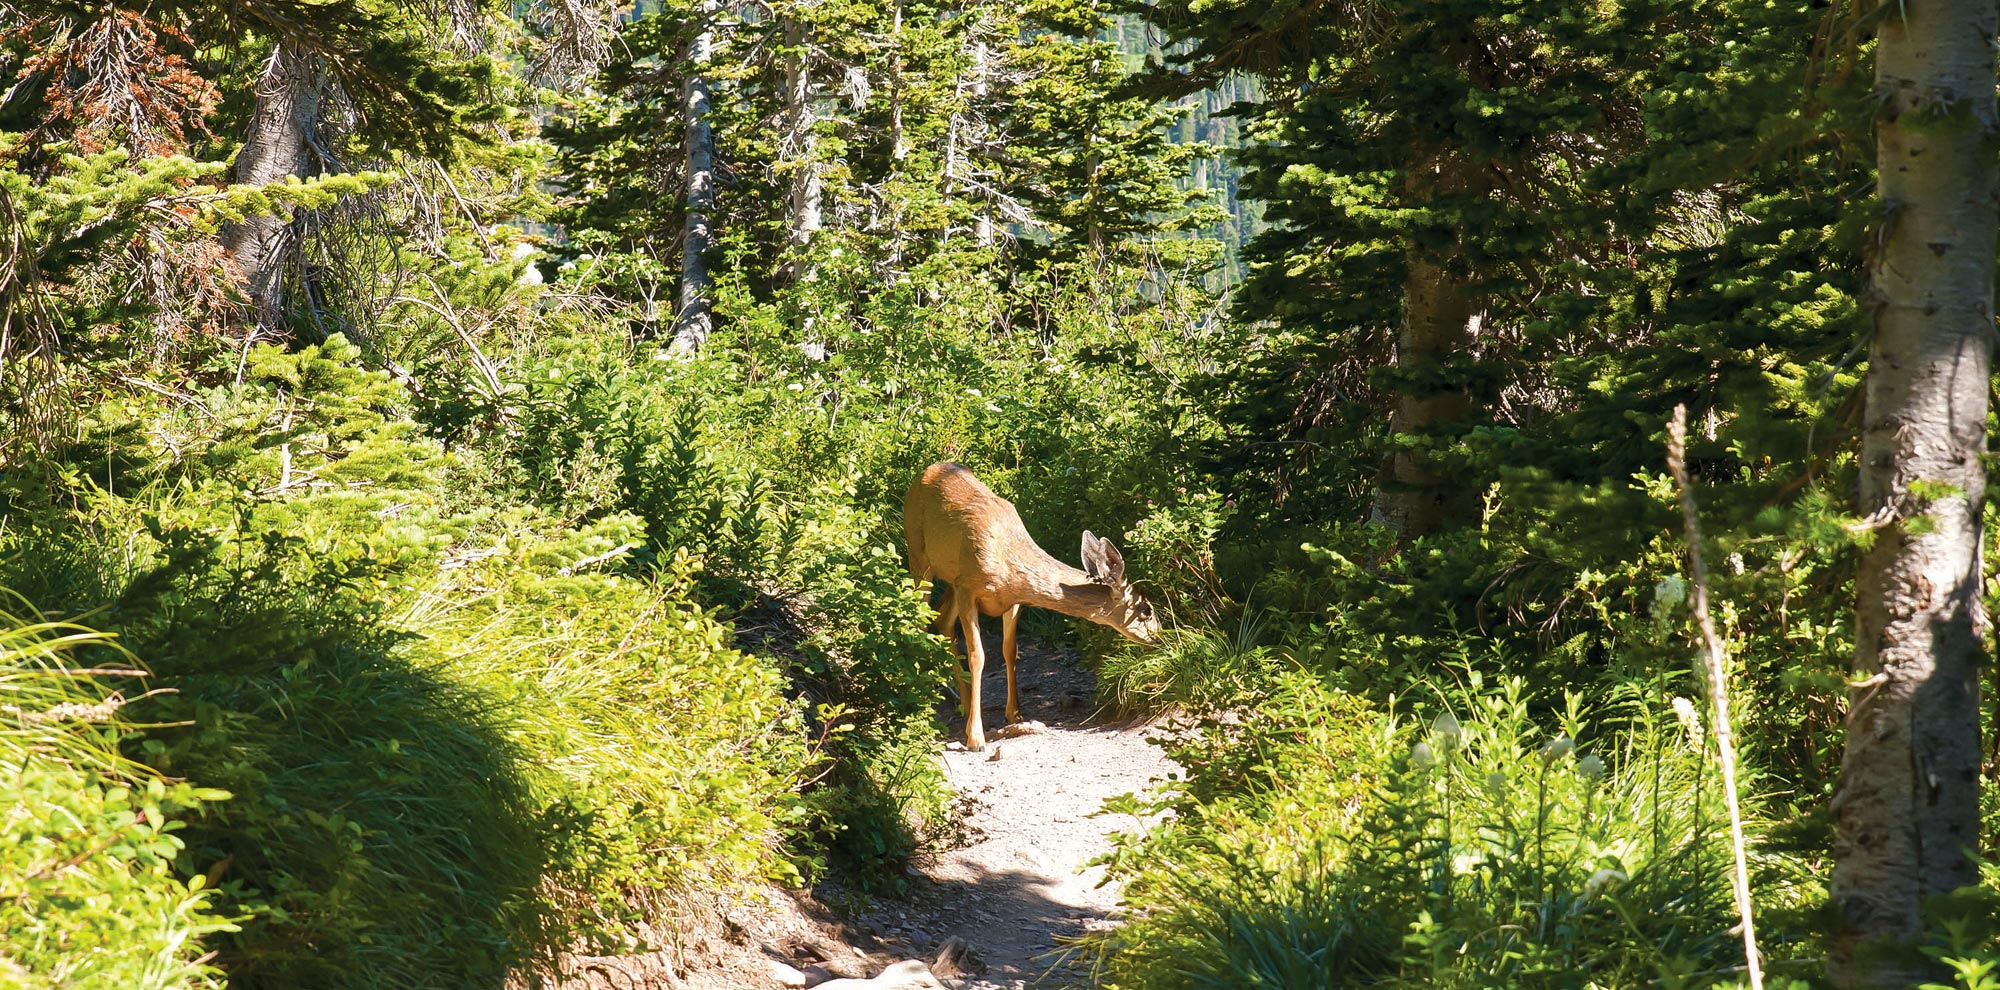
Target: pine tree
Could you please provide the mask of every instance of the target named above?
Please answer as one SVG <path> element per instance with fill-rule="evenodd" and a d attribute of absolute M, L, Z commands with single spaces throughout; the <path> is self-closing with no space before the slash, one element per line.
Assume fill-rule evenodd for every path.
<path fill-rule="evenodd" d="M 1584 173 L 1618 157 L 1641 137 L 1639 99 L 1627 81 L 1673 37 L 1671 22 L 1700 14 L 1642 0 L 1571 12 L 1503 0 L 1461 0 L 1449 3 L 1394 6 L 1331 4 L 1283 6 L 1159 4 L 1140 11 L 1166 33 L 1172 53 L 1152 75 L 1151 91 L 1170 95 L 1199 91 L 1247 71 L 1260 76 L 1265 103 L 1246 109 L 1255 143 L 1240 154 L 1246 195 L 1265 200 L 1273 226 L 1245 251 L 1249 272 L 1236 298 L 1238 318 L 1297 335 L 1271 369 L 1291 382 L 1284 421 L 1264 424 L 1292 442 L 1327 426 L 1342 407 L 1367 418 L 1351 426 L 1382 435 L 1383 458 L 1372 486 L 1372 513 L 1407 540 L 1476 519 L 1485 476 L 1459 454 L 1459 439 L 1487 420 L 1505 378 L 1494 359 L 1534 320 L 1524 301 L 1574 282 L 1564 270 L 1603 250 L 1603 217 L 1591 214 L 1580 189 Z M 1284 444 L 1304 458 L 1320 445 L 1309 441 Z M 1306 399 L 1316 389 L 1345 400 Z M 1294 368 L 1309 353 L 1312 368 Z"/>

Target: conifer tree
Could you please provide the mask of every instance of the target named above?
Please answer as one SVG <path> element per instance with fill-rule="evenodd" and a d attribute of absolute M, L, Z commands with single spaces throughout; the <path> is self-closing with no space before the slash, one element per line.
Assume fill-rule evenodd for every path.
<path fill-rule="evenodd" d="M 1589 256 L 1602 224 L 1581 216 L 1581 176 L 1638 138 L 1638 99 L 1624 82 L 1659 51 L 1631 57 L 1643 39 L 1672 40 L 1657 22 L 1698 15 L 1642 0 L 1570 11 L 1504 0 L 1457 0 L 1451 3 L 1396 5 L 1326 3 L 1276 7 L 1166 3 L 1141 8 L 1177 48 L 1151 76 L 1150 92 L 1172 95 L 1195 92 L 1247 71 L 1262 78 L 1265 103 L 1247 110 L 1256 142 L 1241 153 L 1246 195 L 1265 200 L 1273 225 L 1246 252 L 1250 270 L 1236 298 L 1237 316 L 1306 338 L 1272 368 L 1291 382 L 1285 416 L 1313 421 L 1349 402 L 1388 425 L 1372 500 L 1373 515 L 1409 539 L 1476 519 L 1483 480 L 1464 459 L 1438 460 L 1484 419 L 1502 379 L 1491 357 L 1529 321 L 1520 302 L 1562 284 L 1561 268 Z M 1299 378 L 1298 359 L 1313 351 L 1318 371 Z M 1345 403 L 1307 397 L 1315 389 L 1346 396 Z M 1309 453 L 1320 445 L 1291 443 L 1286 448 Z"/>

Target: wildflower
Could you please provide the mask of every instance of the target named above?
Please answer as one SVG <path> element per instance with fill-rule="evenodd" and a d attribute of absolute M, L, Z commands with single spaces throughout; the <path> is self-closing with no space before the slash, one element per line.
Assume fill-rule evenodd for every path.
<path fill-rule="evenodd" d="M 1687 588 L 1684 579 L 1678 575 L 1668 575 L 1655 585 L 1654 592 L 1653 610 L 1655 615 L 1663 616 L 1675 610 L 1687 600 Z"/>
<path fill-rule="evenodd" d="M 1460 743 L 1463 733 L 1461 723 L 1448 711 L 1443 711 L 1434 720 L 1430 728 L 1431 738 L 1437 741 L 1440 747 L 1447 751 L 1455 750 Z"/>
<path fill-rule="evenodd" d="M 1584 897 L 1595 897 L 1606 890 L 1613 889 L 1627 880 L 1627 875 L 1619 870 L 1611 868 L 1601 868 L 1593 873 L 1587 880 L 1584 887 Z"/>
<path fill-rule="evenodd" d="M 1592 753 L 1579 759 L 1577 769 L 1580 776 L 1588 783 L 1594 784 L 1601 780 L 1605 772 L 1605 766 L 1601 758 Z"/>
<path fill-rule="evenodd" d="M 1486 778 L 1484 784 L 1486 790 L 1496 798 L 1504 795 L 1508 788 L 1508 778 L 1500 772 L 1492 772 Z"/>
<path fill-rule="evenodd" d="M 1418 741 L 1412 749 L 1411 754 L 1411 764 L 1420 769 L 1428 769 L 1436 765 L 1437 759 L 1428 743 L 1424 741 Z"/>
<path fill-rule="evenodd" d="M 1551 763 L 1569 755 L 1573 751 L 1574 743 L 1567 736 L 1557 736 L 1543 747 L 1540 755 L 1545 763 Z"/>
<path fill-rule="evenodd" d="M 1699 716 L 1690 700 L 1683 697 L 1674 697 L 1671 702 L 1672 709 L 1688 736 L 1691 745 L 1699 749 L 1702 744 L 1702 733 Z"/>

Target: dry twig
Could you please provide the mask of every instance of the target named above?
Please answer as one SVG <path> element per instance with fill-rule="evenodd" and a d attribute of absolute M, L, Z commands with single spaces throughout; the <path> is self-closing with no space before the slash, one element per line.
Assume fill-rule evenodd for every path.
<path fill-rule="evenodd" d="M 1667 461 L 1676 482 L 1685 525 L 1693 583 L 1691 605 L 1701 636 L 1703 651 L 1702 677 L 1709 697 L 1713 730 L 1719 751 L 1734 860 L 1733 885 L 1740 921 L 1750 990 L 1762 990 L 1761 964 L 1756 946 L 1751 893 L 1747 871 L 1747 857 L 1738 798 L 1733 729 L 1728 707 L 1726 653 L 1709 608 L 1707 573 L 1693 491 L 1686 465 L 1686 408 L 1678 405 L 1668 428 Z"/>

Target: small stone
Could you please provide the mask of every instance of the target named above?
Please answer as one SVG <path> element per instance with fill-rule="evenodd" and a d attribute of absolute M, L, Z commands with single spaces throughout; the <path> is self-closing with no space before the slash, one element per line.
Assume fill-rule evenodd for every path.
<path fill-rule="evenodd" d="M 978 966 L 976 960 L 965 940 L 957 936 L 952 936 L 945 941 L 936 954 L 931 965 L 932 972 L 943 978 L 954 978 L 978 971 Z"/>
<path fill-rule="evenodd" d="M 806 966 L 801 969 L 801 973 L 805 978 L 807 987 L 814 987 L 837 978 L 837 974 L 822 966 Z"/>
<path fill-rule="evenodd" d="M 808 986 L 808 979 L 804 973 L 784 963 L 772 960 L 769 965 L 771 978 L 778 986 L 790 988 L 803 988 Z"/>
<path fill-rule="evenodd" d="M 945 744 L 945 750 L 952 752 L 963 752 L 966 748 L 963 742 L 956 741 L 952 741 Z"/>

